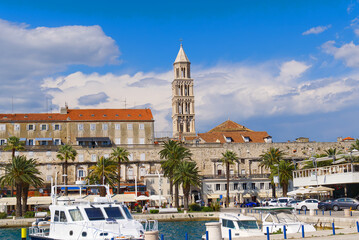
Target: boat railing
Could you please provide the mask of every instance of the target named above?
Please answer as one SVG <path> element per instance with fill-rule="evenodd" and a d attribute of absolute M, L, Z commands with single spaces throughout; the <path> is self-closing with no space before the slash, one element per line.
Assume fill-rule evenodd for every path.
<path fill-rule="evenodd" d="M 159 221 L 155 220 L 139 219 L 138 221 L 143 225 L 145 233 L 147 231 L 157 231 L 158 229 L 158 222 Z"/>

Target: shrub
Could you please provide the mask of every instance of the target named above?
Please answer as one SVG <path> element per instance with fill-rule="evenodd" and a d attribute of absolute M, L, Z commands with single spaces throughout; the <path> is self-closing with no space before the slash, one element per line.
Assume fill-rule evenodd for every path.
<path fill-rule="evenodd" d="M 159 210 L 157 209 L 151 209 L 150 212 L 150 214 L 158 214 L 159 212 Z"/>
<path fill-rule="evenodd" d="M 11 214 L 11 216 L 16 216 L 16 212 L 14 210 Z"/>
<path fill-rule="evenodd" d="M 0 219 L 4 219 L 7 218 L 7 213 L 3 212 L 0 212 Z"/>
<path fill-rule="evenodd" d="M 212 203 L 211 206 L 213 209 L 213 211 L 220 211 L 220 206 L 218 202 L 214 202 L 216 203 Z"/>
<path fill-rule="evenodd" d="M 201 211 L 201 206 L 195 203 L 193 203 L 189 205 L 189 210 L 192 211 Z"/>
<path fill-rule="evenodd" d="M 213 210 L 213 208 L 211 207 L 204 207 L 200 210 L 203 212 L 212 212 Z"/>
<path fill-rule="evenodd" d="M 137 206 L 136 205 L 135 210 L 137 213 L 141 213 L 142 212 L 142 208 L 139 206 Z"/>
<path fill-rule="evenodd" d="M 35 212 L 31 211 L 27 211 L 24 215 L 24 218 L 34 218 L 35 216 Z"/>

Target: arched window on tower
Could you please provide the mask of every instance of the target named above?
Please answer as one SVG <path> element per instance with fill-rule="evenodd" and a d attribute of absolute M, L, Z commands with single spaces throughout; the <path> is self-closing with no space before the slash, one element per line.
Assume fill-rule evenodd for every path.
<path fill-rule="evenodd" d="M 182 114 L 182 110 L 181 103 L 178 103 L 178 113 L 181 114 Z"/>
<path fill-rule="evenodd" d="M 186 78 L 185 74 L 186 70 L 185 68 L 181 68 L 181 78 Z"/>
<path fill-rule="evenodd" d="M 179 68 L 176 68 L 176 78 L 179 78 Z"/>
<path fill-rule="evenodd" d="M 187 78 L 190 78 L 190 68 L 188 68 L 187 71 Z"/>

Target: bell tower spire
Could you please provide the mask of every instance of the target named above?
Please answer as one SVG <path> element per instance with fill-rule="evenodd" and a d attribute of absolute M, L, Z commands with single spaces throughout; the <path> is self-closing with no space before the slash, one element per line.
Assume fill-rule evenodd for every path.
<path fill-rule="evenodd" d="M 179 51 L 173 65 L 174 69 L 174 79 L 172 83 L 172 115 L 173 133 L 173 137 L 192 136 L 196 136 L 195 127 L 195 115 L 194 102 L 193 83 L 193 79 L 191 79 L 190 62 L 187 56 L 184 51 L 182 43 L 181 43 Z"/>

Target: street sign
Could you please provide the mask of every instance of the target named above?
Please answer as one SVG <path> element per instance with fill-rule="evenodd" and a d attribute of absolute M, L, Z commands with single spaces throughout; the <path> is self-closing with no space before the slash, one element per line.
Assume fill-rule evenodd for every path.
<path fill-rule="evenodd" d="M 275 184 L 279 184 L 279 176 L 273 176 L 273 181 Z"/>

